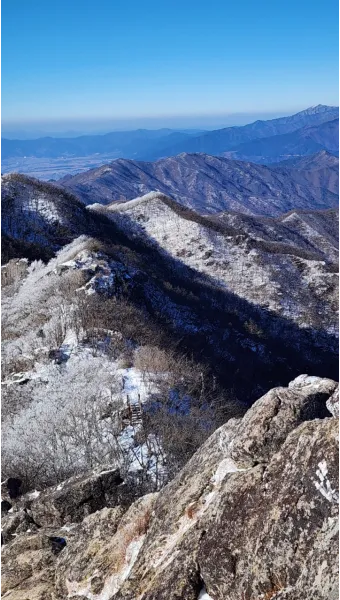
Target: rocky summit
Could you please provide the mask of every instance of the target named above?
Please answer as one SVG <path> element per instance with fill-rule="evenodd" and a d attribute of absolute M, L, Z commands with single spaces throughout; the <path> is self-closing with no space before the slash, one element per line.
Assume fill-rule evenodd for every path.
<path fill-rule="evenodd" d="M 338 385 L 330 379 L 301 375 L 285 387 L 274 388 L 253 404 L 242 418 L 232 418 L 213 433 L 172 481 L 159 492 L 146 494 L 135 501 L 128 485 L 117 470 L 108 465 L 50 488 L 20 495 L 20 480 L 13 477 L 2 483 L 2 593 L 7 600 L 114 600 L 335 600 L 338 596 L 337 570 L 338 478 Z"/>

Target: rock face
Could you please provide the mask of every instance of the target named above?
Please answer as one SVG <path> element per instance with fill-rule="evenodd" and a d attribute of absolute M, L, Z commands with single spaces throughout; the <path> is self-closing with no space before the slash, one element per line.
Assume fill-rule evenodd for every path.
<path fill-rule="evenodd" d="M 123 482 L 118 469 L 103 468 L 93 472 L 86 476 L 74 477 L 64 483 L 54 487 L 39 495 L 35 501 L 33 500 L 30 508 L 34 521 L 41 526 L 49 525 L 60 526 L 70 523 L 82 521 L 83 518 L 90 514 L 107 506 L 113 506 L 124 500 L 120 493 L 121 489 L 119 487 Z"/>
<path fill-rule="evenodd" d="M 142 545 L 150 522 L 151 514 L 157 494 L 149 494 L 136 501 L 126 512 L 120 507 L 104 509 L 85 518 L 80 527 L 75 530 L 73 540 L 66 552 L 62 553 L 56 573 L 55 597 L 61 600 L 67 597 L 104 598 L 109 598 L 117 592 L 124 581 L 128 577 Z"/>
<path fill-rule="evenodd" d="M 289 389 L 278 388 L 269 392 L 253 406 L 239 423 L 228 423 L 214 434 L 175 480 L 160 495 L 155 507 L 156 515 L 133 573 L 140 582 L 138 590 L 127 580 L 117 596 L 121 599 L 146 598 L 154 600 L 182 598 L 197 600 L 202 580 L 210 596 L 215 600 L 246 598 L 251 600 L 283 589 L 287 598 L 335 598 L 337 594 L 335 577 L 336 549 L 335 537 L 337 512 L 335 485 L 337 469 L 335 454 L 337 423 L 334 419 L 315 419 L 324 409 L 326 400 L 336 387 L 333 381 L 316 379 L 313 384 L 303 380 Z M 323 563 L 324 574 L 315 567 Z"/>
<path fill-rule="evenodd" d="M 275 388 L 271 390 L 250 409 L 243 418 L 230 451 L 232 458 L 240 465 L 247 467 L 268 463 L 274 452 L 278 451 L 290 432 L 304 421 L 326 417 L 330 414 L 326 406 L 326 402 L 336 389 L 337 385 L 330 379 L 302 375 L 290 383 L 288 391 L 284 388 Z"/>
<path fill-rule="evenodd" d="M 213 434 L 169 485 L 159 493 L 145 496 L 130 505 L 122 505 L 116 492 L 111 496 L 111 508 L 88 503 L 87 516 L 79 511 L 78 497 L 73 491 L 80 483 L 73 480 L 62 486 L 69 505 L 69 525 L 61 527 L 62 517 L 55 518 L 55 498 L 51 502 L 35 532 L 25 530 L 20 516 L 28 502 L 27 496 L 19 499 L 5 519 L 17 518 L 21 527 L 8 533 L 3 554 L 3 592 L 9 600 L 53 600 L 86 598 L 96 600 L 194 600 L 208 597 L 214 600 L 254 600 L 263 599 L 306 600 L 334 600 L 338 597 L 337 576 L 337 551 L 338 479 L 337 456 L 338 421 L 334 418 L 337 384 L 331 380 L 303 375 L 291 382 L 288 388 L 275 388 L 256 402 L 243 418 L 230 420 Z M 65 537 L 66 546 L 57 554 L 52 551 L 51 536 Z M 38 514 L 43 499 L 31 496 L 28 516 Z M 52 488 L 40 495 L 45 498 L 57 496 Z"/>
<path fill-rule="evenodd" d="M 327 401 L 326 405 L 329 412 L 335 417 L 339 417 L 339 387 L 337 387 L 337 388 L 330 398 Z"/>

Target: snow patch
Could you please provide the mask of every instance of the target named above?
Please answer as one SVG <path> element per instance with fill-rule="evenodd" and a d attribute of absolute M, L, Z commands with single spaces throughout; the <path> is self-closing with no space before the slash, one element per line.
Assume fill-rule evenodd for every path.
<path fill-rule="evenodd" d="M 29 499 L 35 499 L 39 497 L 41 492 L 36 490 L 35 491 L 31 493 L 28 495 Z"/>
<path fill-rule="evenodd" d="M 228 457 L 224 459 L 220 462 L 214 475 L 212 479 L 212 484 L 219 485 L 224 480 L 225 476 L 229 473 L 234 473 L 245 469 L 239 469 L 233 459 Z"/>
<path fill-rule="evenodd" d="M 322 382 L 322 378 L 315 376 L 309 376 L 306 374 L 302 374 L 297 377 L 292 381 L 288 384 L 288 388 L 303 387 L 309 385 L 313 385 L 318 384 L 321 380 Z"/>
<path fill-rule="evenodd" d="M 144 542 L 145 534 L 136 539 L 131 541 L 126 551 L 124 566 L 120 572 L 113 574 L 106 579 L 103 588 L 99 594 L 95 594 L 91 592 L 91 580 L 96 574 L 95 572 L 90 579 L 85 584 L 76 582 L 66 581 L 68 592 L 68 598 L 71 598 L 75 596 L 85 597 L 89 600 L 110 600 L 112 596 L 116 595 L 124 581 L 127 579 L 137 559 L 140 550 Z"/>
<path fill-rule="evenodd" d="M 327 500 L 332 503 L 339 503 L 339 496 L 337 490 L 333 489 L 330 482 L 328 478 L 327 479 L 328 469 L 327 464 L 325 460 L 318 463 L 318 468 L 316 474 L 320 481 L 312 480 L 316 488 L 322 495 Z"/>
<path fill-rule="evenodd" d="M 204 586 L 200 592 L 198 598 L 198 600 L 214 600 L 207 592 L 205 586 Z"/>
<path fill-rule="evenodd" d="M 136 207 L 142 204 L 147 203 L 153 200 L 161 200 L 167 197 L 163 193 L 155 191 L 153 191 L 123 203 L 115 203 L 105 207 L 107 211 L 114 212 L 123 212 Z M 92 205 L 91 208 L 92 208 L 97 205 Z"/>

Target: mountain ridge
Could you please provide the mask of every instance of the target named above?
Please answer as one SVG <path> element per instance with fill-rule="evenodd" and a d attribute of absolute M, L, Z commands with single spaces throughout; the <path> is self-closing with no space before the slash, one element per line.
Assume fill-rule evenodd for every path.
<path fill-rule="evenodd" d="M 338 176 L 334 170 L 326 169 L 321 178 L 313 180 L 312 171 L 308 173 L 286 168 L 280 169 L 258 164 L 201 154 L 183 154 L 173 157 L 165 158 L 155 162 L 135 161 L 128 159 L 118 159 L 109 164 L 74 176 L 59 180 L 58 184 L 75 194 L 85 204 L 101 203 L 108 204 L 131 199 L 155 190 L 163 193 L 198 212 L 213 213 L 229 210 L 267 216 L 276 216 L 294 208 L 306 208 L 323 209 L 336 207 L 338 202 L 337 195 Z"/>
<path fill-rule="evenodd" d="M 300 310 L 314 296 L 316 303 L 326 281 L 336 283 L 338 238 L 336 224 L 336 211 L 317 211 L 301 212 L 293 211 L 276 219 L 249 217 L 241 214 L 229 213 L 223 215 L 205 216 L 200 215 L 162 194 L 155 192 L 121 204 L 105 206 L 98 204 L 88 206 L 91 212 L 100 212 L 108 217 L 129 236 L 141 239 L 199 272 L 205 274 L 221 288 L 230 290 L 248 301 L 283 315 L 298 323 Z M 290 287 L 286 289 L 286 277 L 291 278 Z M 306 287 L 309 287 L 309 300 L 305 297 Z M 308 310 L 310 315 L 315 311 L 310 306 Z M 318 279 L 320 291 L 315 286 Z M 329 301 L 332 294 L 329 287 Z"/>
<path fill-rule="evenodd" d="M 162 153 L 146 156 L 149 160 L 153 160 L 166 156 L 172 156 L 184 152 L 201 152 L 214 155 L 219 155 L 232 149 L 239 144 L 266 137 L 272 137 L 286 133 L 290 133 L 303 127 L 321 123 L 338 118 L 339 111 L 338 107 L 330 107 L 323 105 L 319 105 L 305 110 L 290 116 L 265 121 L 259 120 L 244 126 L 224 128 L 205 133 L 199 136 L 195 136 L 184 145 L 178 144 L 171 147 L 164 147 Z"/>

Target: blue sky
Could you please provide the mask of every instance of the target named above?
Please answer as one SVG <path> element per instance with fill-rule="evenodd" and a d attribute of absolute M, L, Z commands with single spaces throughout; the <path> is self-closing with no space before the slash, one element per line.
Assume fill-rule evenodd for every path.
<path fill-rule="evenodd" d="M 61 121 L 72 124 L 76 120 L 154 118 L 161 120 L 173 116 L 222 115 L 233 113 L 289 113 L 317 103 L 338 104 L 338 9 L 336 0 L 212 0 L 208 1 L 178 0 L 2 0 L 2 122 Z"/>

